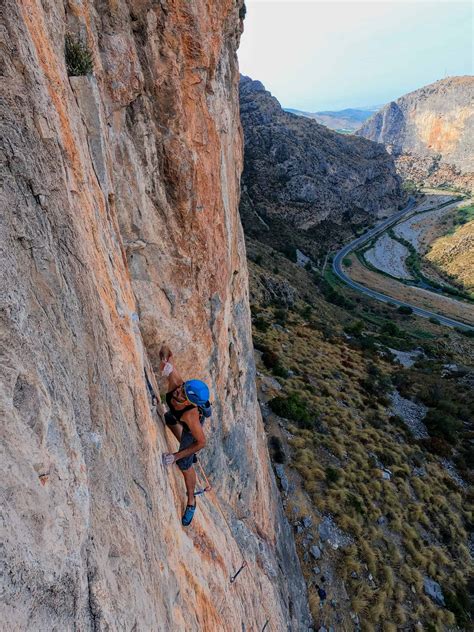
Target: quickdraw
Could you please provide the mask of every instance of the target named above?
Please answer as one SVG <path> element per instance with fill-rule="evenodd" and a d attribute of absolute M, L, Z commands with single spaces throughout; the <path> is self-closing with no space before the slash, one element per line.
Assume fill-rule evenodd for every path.
<path fill-rule="evenodd" d="M 238 576 L 247 565 L 247 562 L 244 560 L 241 566 L 237 571 L 235 574 L 230 577 L 230 583 L 234 583 Z"/>

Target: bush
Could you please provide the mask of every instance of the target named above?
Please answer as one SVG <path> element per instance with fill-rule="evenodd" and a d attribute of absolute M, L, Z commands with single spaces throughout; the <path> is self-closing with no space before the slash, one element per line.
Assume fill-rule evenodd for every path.
<path fill-rule="evenodd" d="M 283 378 L 287 378 L 288 376 L 288 372 L 281 364 L 277 364 L 272 370 L 273 375 L 277 377 Z"/>
<path fill-rule="evenodd" d="M 355 304 L 352 300 L 348 299 L 341 293 L 334 288 L 327 280 L 317 274 L 313 275 L 313 279 L 315 283 L 319 288 L 325 299 L 329 302 L 345 309 L 351 310 L 355 308 Z"/>
<path fill-rule="evenodd" d="M 284 308 L 280 308 L 276 310 L 275 309 L 274 317 L 275 315 L 275 320 L 281 325 L 285 325 L 287 321 L 288 317 L 288 310 Z"/>
<path fill-rule="evenodd" d="M 369 364 L 368 371 L 369 377 L 359 379 L 359 382 L 362 388 L 370 395 L 380 398 L 384 396 L 392 387 L 390 376 L 383 374 L 375 364 Z"/>
<path fill-rule="evenodd" d="M 258 331 L 265 332 L 269 329 L 269 324 L 263 317 L 260 316 L 256 318 L 255 317 L 254 324 L 255 327 Z"/>
<path fill-rule="evenodd" d="M 262 360 L 266 368 L 271 369 L 275 367 L 280 364 L 280 359 L 278 355 L 273 351 L 269 350 L 265 350 L 262 355 Z"/>
<path fill-rule="evenodd" d="M 280 416 L 293 421 L 304 427 L 311 427 L 312 425 L 313 417 L 308 409 L 306 401 L 302 400 L 297 393 L 293 393 L 287 397 L 278 396 L 270 400 L 269 401 L 269 406 L 274 413 Z"/>
<path fill-rule="evenodd" d="M 280 358 L 275 352 L 265 347 L 265 348 L 262 354 L 262 361 L 267 369 L 270 369 L 275 376 L 279 377 L 284 378 L 288 377 L 288 372 L 281 363 Z"/>
<path fill-rule="evenodd" d="M 341 474 L 339 469 L 328 466 L 325 471 L 327 484 L 328 483 L 329 484 L 337 483 L 337 482 L 340 478 Z"/>
<path fill-rule="evenodd" d="M 398 327 L 395 323 L 389 321 L 383 324 L 380 330 L 381 334 L 386 334 L 390 336 L 398 337 L 402 338 L 405 337 L 405 332 Z"/>
<path fill-rule="evenodd" d="M 462 627 L 463 627 L 470 622 L 469 610 L 470 608 L 470 600 L 467 592 L 463 587 L 455 592 L 445 591 L 445 597 L 446 607 L 455 615 L 457 624 Z"/>
<path fill-rule="evenodd" d="M 360 320 L 346 327 L 345 328 L 345 332 L 349 334 L 351 334 L 357 337 L 361 336 L 364 329 L 364 322 Z"/>
<path fill-rule="evenodd" d="M 93 61 L 92 54 L 84 42 L 70 34 L 66 34 L 65 41 L 65 59 L 68 76 L 80 76 L 92 74 L 93 70 Z"/>
<path fill-rule="evenodd" d="M 403 305 L 402 305 L 397 308 L 398 313 L 405 315 L 409 315 L 413 314 L 413 310 L 411 307 Z"/>
<path fill-rule="evenodd" d="M 297 262 L 297 258 L 296 247 L 290 244 L 286 244 L 282 247 L 281 251 L 289 260 L 295 263 Z"/>
<path fill-rule="evenodd" d="M 352 493 L 349 493 L 348 496 L 347 500 L 348 504 L 356 510 L 356 512 L 363 515 L 365 512 L 365 506 L 361 498 Z"/>
<path fill-rule="evenodd" d="M 439 456 L 447 458 L 451 457 L 452 450 L 450 445 L 443 439 L 435 437 L 429 437 L 431 438 L 421 440 L 420 443 L 424 447 L 430 452 Z"/>
<path fill-rule="evenodd" d="M 441 405 L 439 408 L 429 410 L 424 419 L 424 422 L 431 436 L 443 439 L 454 445 L 457 440 L 459 432 L 462 428 L 463 425 L 461 421 L 443 411 Z"/>
<path fill-rule="evenodd" d="M 375 338 L 372 336 L 364 336 L 360 338 L 358 346 L 362 351 L 375 351 L 377 350 L 377 346 Z"/>
<path fill-rule="evenodd" d="M 284 464 L 286 461 L 286 456 L 284 452 L 282 442 L 280 438 L 276 436 L 272 435 L 270 438 L 269 442 L 272 454 L 273 461 L 280 464 Z"/>

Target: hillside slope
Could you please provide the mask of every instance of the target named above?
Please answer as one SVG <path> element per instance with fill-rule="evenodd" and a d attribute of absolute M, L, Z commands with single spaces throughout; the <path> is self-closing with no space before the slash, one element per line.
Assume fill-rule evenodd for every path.
<path fill-rule="evenodd" d="M 247 244 L 250 261 L 250 288 L 260 397 L 266 430 L 287 513 L 292 520 L 316 629 L 353 630 L 372 632 L 471 630 L 474 612 L 471 579 L 474 568 L 471 554 L 473 458 L 472 433 L 474 429 L 474 344 L 471 336 L 376 302 L 341 284 L 328 268 L 323 276 L 314 269 L 298 266 L 270 247 L 248 237 Z M 322 602 L 318 587 L 322 587 L 328 598 Z"/>
<path fill-rule="evenodd" d="M 306 630 L 309 625 L 305 585 L 269 463 L 255 391 L 245 249 L 237 210 L 242 153 L 238 114 L 236 49 L 241 31 L 242 2 L 159 2 L 69 3 L 53 0 L 7 1 L 2 69 L 2 207 L 0 287 L 2 345 L 0 407 L 7 422 L 2 425 L 1 502 L 4 514 L 1 620 L 12 630 L 104 630 L 223 631 L 273 629 Z M 152 413 L 143 370 L 157 364 L 157 350 L 164 339 L 170 344 L 184 376 L 205 379 L 211 384 L 215 413 L 207 429 L 208 443 L 201 459 L 215 490 L 198 501 L 198 511 L 190 529 L 182 529 L 180 519 L 186 497 L 179 471 L 162 467 L 161 454 L 176 449 L 158 414 Z M 68 77 L 64 54 L 66 32 L 90 49 L 94 70 L 87 76 Z M 243 555 L 248 564 L 233 585 L 229 580 L 241 565 Z M 82 64 L 88 66 L 86 53 L 78 52 Z"/>
<path fill-rule="evenodd" d="M 428 260 L 436 266 L 438 270 L 445 273 L 462 285 L 471 295 L 474 291 L 474 220 L 469 218 L 474 218 L 474 205 L 466 203 L 464 207 L 460 208 L 454 218 L 453 226 L 448 234 L 440 236 L 432 243 L 426 256 Z"/>
<path fill-rule="evenodd" d="M 379 216 L 394 212 L 403 201 L 400 178 L 396 175 L 393 160 L 380 145 L 354 136 L 344 136 L 328 129 L 312 120 L 285 112 L 262 84 L 247 77 L 240 77 L 240 104 L 245 146 L 244 172 L 242 176 L 243 192 L 240 209 L 247 234 L 272 241 L 277 232 L 286 245 L 297 242 L 315 254 L 318 242 L 337 243 L 358 226 L 365 225 Z"/>
<path fill-rule="evenodd" d="M 385 145 L 392 154 L 397 157 L 397 164 L 401 174 L 415 181 L 434 185 L 449 184 L 470 190 L 474 185 L 474 111 L 473 107 L 474 93 L 474 77 L 462 76 L 458 77 L 448 77 L 409 93 L 388 104 L 363 124 L 356 134 Z"/>

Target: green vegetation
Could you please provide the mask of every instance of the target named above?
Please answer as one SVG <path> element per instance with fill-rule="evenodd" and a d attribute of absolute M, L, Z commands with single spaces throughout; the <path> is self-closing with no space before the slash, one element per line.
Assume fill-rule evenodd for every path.
<path fill-rule="evenodd" d="M 302 399 L 298 393 L 292 393 L 287 397 L 275 397 L 269 401 L 269 406 L 273 412 L 280 416 L 293 421 L 304 427 L 312 426 L 311 425 L 314 418 L 307 406 L 307 403 Z"/>
<path fill-rule="evenodd" d="M 283 445 L 281 439 L 277 436 L 272 435 L 269 439 L 269 444 L 272 455 L 272 460 L 277 463 L 282 464 L 286 463 L 286 456 L 284 452 Z"/>
<path fill-rule="evenodd" d="M 93 58 L 91 52 L 85 43 L 78 38 L 67 32 L 65 39 L 65 59 L 68 76 L 79 76 L 92 74 L 93 70 Z"/>
<path fill-rule="evenodd" d="M 398 280 L 407 285 L 415 285 L 420 282 L 427 286 L 434 291 L 440 291 L 451 296 L 464 300 L 472 301 L 472 296 L 460 287 L 445 283 L 440 283 L 431 278 L 426 277 L 422 271 L 422 261 L 421 257 L 415 248 L 410 242 L 395 234 L 392 228 L 387 231 L 391 238 L 397 241 L 406 247 L 409 253 L 405 261 L 407 268 L 411 275 L 416 281 Z M 367 262 L 363 258 L 363 262 L 367 267 Z M 379 270 L 377 270 L 378 274 L 383 273 Z"/>
<path fill-rule="evenodd" d="M 442 367 L 441 362 L 431 361 L 419 362 L 410 369 L 397 372 L 393 377 L 394 382 L 402 396 L 420 401 L 428 407 L 428 412 L 424 421 L 431 438 L 437 440 L 429 442 L 424 446 L 437 454 L 450 455 L 456 447 L 455 463 L 465 477 L 469 477 L 468 469 L 474 458 L 474 448 L 470 440 L 472 432 L 470 425 L 474 419 L 474 390 L 462 381 L 462 369 L 458 379 L 448 379 L 441 377 Z"/>
<path fill-rule="evenodd" d="M 413 194 L 418 192 L 419 191 L 419 187 L 417 184 L 410 180 L 404 180 L 403 185 L 402 184 L 404 191 L 405 191 L 409 194 Z"/>
<path fill-rule="evenodd" d="M 275 376 L 286 378 L 288 373 L 284 367 L 278 354 L 271 350 L 265 349 L 262 355 L 262 360 L 266 368 L 270 369 Z"/>
<path fill-rule="evenodd" d="M 335 281 L 335 277 L 331 273 L 327 272 L 324 277 L 317 274 L 313 274 L 313 280 L 327 301 L 333 304 L 346 309 L 350 309 L 354 307 L 354 303 L 350 300 L 342 293 L 339 290 L 339 283 Z"/>
<path fill-rule="evenodd" d="M 458 208 L 455 215 L 452 228 L 448 232 L 447 234 L 453 234 L 461 226 L 471 221 L 474 221 L 474 205 L 470 205 L 462 208 Z"/>
<path fill-rule="evenodd" d="M 473 481 L 471 470 L 474 454 L 474 401 L 468 369 L 463 366 L 472 351 L 472 341 L 459 332 L 440 327 L 436 322 L 422 321 L 401 308 L 376 303 L 339 284 L 329 269 L 323 277 L 278 259 L 280 274 L 297 289 L 300 297 L 293 308 L 284 312 L 285 329 L 270 327 L 261 332 L 255 323 L 255 345 L 266 354 L 258 369 L 272 371 L 284 361 L 292 370 L 282 382 L 282 390 L 269 396 L 270 410 L 286 421 L 280 439 L 280 424 L 270 427 L 270 452 L 275 462 L 284 462 L 299 478 L 301 488 L 287 498 L 287 516 L 301 515 L 300 503 L 306 498 L 320 515 L 331 515 L 338 527 L 354 542 L 334 552 L 324 548 L 322 568 L 330 556 L 338 579 L 344 581 L 352 610 L 360 615 L 362 630 L 419 629 L 445 629 L 456 624 L 465 628 L 470 624 L 466 580 L 472 566 L 466 545 L 474 508 L 474 495 L 459 486 L 438 459 L 450 458 L 465 481 Z M 417 440 L 402 420 L 391 412 L 390 393 L 395 387 L 403 397 L 423 403 L 429 409 L 425 420 L 429 439 Z M 321 612 L 314 584 L 313 562 L 305 560 L 305 550 L 297 536 L 303 571 L 308 581 L 309 602 L 316 624 L 321 624 Z M 387 347 L 409 351 L 420 348 L 428 355 L 408 369 L 396 364 Z M 430 576 L 442 585 L 447 608 L 438 607 L 423 593 L 423 577 Z M 282 321 L 281 307 L 269 305 L 257 315 L 266 322 Z M 445 364 L 460 366 L 445 376 Z M 390 468 L 390 480 L 382 478 L 383 468 Z M 371 573 L 373 584 L 366 577 Z"/>

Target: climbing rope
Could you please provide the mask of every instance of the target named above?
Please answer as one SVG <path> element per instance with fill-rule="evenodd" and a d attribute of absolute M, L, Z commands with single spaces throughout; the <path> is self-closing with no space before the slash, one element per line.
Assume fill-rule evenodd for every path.
<path fill-rule="evenodd" d="M 197 463 L 200 469 L 202 475 L 206 483 L 206 485 L 203 490 L 203 494 L 205 492 L 208 492 L 212 490 L 212 486 L 209 481 L 199 460 L 198 459 Z"/>
<path fill-rule="evenodd" d="M 197 463 L 201 473 L 205 481 L 205 486 L 201 488 L 194 495 L 200 495 L 208 492 L 212 492 L 215 500 L 215 505 L 220 513 L 230 533 L 234 533 L 222 509 L 214 489 L 209 481 L 203 467 L 198 459 Z M 234 537 L 234 542 L 235 542 L 243 561 L 237 571 L 230 576 L 229 580 L 232 585 L 235 582 L 240 573 L 247 567 L 254 582 L 257 583 L 251 568 L 246 560 L 239 542 Z M 152 404 L 156 407 L 158 402 L 161 401 L 156 394 L 156 392 L 145 368 L 145 380 Z M 267 619 L 262 629 L 262 632 L 266 630 L 270 620 Z M 165 428 L 167 427 L 163 421 Z"/>

